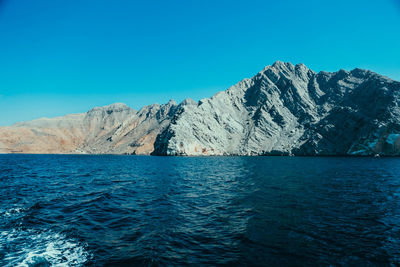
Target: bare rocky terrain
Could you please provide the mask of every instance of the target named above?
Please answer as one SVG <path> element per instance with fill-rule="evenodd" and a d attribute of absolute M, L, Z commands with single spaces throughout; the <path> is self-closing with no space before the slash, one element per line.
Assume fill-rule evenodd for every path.
<path fill-rule="evenodd" d="M 116 154 L 193 155 L 377 155 L 400 155 L 400 83 L 370 71 L 359 69 L 349 71 L 341 70 L 332 73 L 324 72 L 315 73 L 302 64 L 295 65 L 278 61 L 268 66 L 252 78 L 243 80 L 225 91 L 217 93 L 211 98 L 203 99 L 198 102 L 188 99 L 179 104 L 171 101 L 163 105 L 153 104 L 136 111 L 123 104 L 113 104 L 108 106 L 94 108 L 86 113 L 69 115 L 51 119 L 40 119 L 28 122 L 18 123 L 8 127 L 0 127 L 0 153 L 69 153 Z"/>
<path fill-rule="evenodd" d="M 170 123 L 170 119 L 178 106 L 173 100 L 168 103 L 163 105 L 154 104 L 144 107 L 138 111 L 133 110 L 124 104 L 118 103 L 107 106 L 94 108 L 86 113 L 77 114 L 73 114 L 61 117 L 49 119 L 45 118 L 27 122 L 18 123 L 8 127 L 0 127 L 0 152 L 5 153 L 35 153 L 96 154 L 148 154 L 153 151 L 153 146 L 156 136 Z"/>

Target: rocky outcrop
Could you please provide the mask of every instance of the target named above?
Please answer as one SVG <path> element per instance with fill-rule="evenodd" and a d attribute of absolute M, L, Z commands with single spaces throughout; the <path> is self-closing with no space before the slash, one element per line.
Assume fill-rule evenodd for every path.
<path fill-rule="evenodd" d="M 400 154 L 400 94 L 400 83 L 366 70 L 356 69 L 349 72 L 343 70 L 333 73 L 324 72 L 316 73 L 301 64 L 295 65 L 279 62 L 267 67 L 251 79 L 246 79 L 233 86 L 226 91 L 218 93 L 209 99 L 203 99 L 196 105 L 187 106 L 158 137 L 153 154 L 160 155 L 373 155 L 377 154 L 396 155 Z"/>
<path fill-rule="evenodd" d="M 278 61 L 271 66 L 267 67 L 250 79 L 245 79 L 227 90 L 198 102 L 188 99 L 179 104 L 171 101 L 163 105 L 153 104 L 136 111 L 123 104 L 116 104 L 95 108 L 86 113 L 68 115 L 63 117 L 19 123 L 9 127 L 0 127 L 0 153 L 66 153 L 121 154 L 184 155 L 379 155 L 400 156 L 400 83 L 367 70 L 355 69 L 351 71 L 341 70 L 333 73 L 323 72 L 316 73 L 302 64 L 295 65 Z"/>

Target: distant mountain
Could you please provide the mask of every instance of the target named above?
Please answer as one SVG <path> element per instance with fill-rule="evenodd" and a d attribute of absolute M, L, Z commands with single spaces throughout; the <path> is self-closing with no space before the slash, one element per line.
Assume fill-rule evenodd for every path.
<path fill-rule="evenodd" d="M 52 119 L 41 119 L 0 128 L 0 153 L 93 153 L 173 155 L 376 155 L 400 155 L 400 83 L 370 71 L 358 69 L 347 71 L 342 70 L 333 73 L 323 72 L 315 73 L 302 64 L 295 65 L 278 61 L 267 67 L 252 78 L 243 80 L 225 91 L 198 102 L 187 100 L 178 105 L 172 101 L 164 105 L 153 104 L 136 111 L 123 104 L 117 104 L 93 109 L 87 113 L 70 115 Z"/>
<path fill-rule="evenodd" d="M 170 119 L 179 106 L 173 101 L 163 105 L 153 104 L 136 111 L 123 104 L 118 103 L 107 106 L 94 108 L 86 113 L 76 114 L 50 119 L 45 118 L 27 122 L 18 123 L 8 127 L 0 127 L 0 152 L 5 153 L 74 153 L 79 154 L 83 153 L 94 154 L 148 154 L 153 151 L 153 145 L 156 137 L 163 129 L 169 125 Z"/>

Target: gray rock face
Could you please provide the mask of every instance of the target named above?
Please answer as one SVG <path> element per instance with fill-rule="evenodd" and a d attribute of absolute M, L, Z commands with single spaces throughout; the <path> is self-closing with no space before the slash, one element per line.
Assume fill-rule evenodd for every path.
<path fill-rule="evenodd" d="M 295 65 L 279 62 L 267 67 L 251 79 L 246 79 L 233 86 L 226 91 L 218 93 L 209 99 L 203 99 L 196 105 L 187 105 L 184 110 L 178 113 L 171 123 L 157 138 L 153 154 L 158 155 L 373 155 L 377 154 L 390 155 L 399 155 L 400 151 L 400 83 L 366 70 L 356 69 L 349 72 L 343 70 L 333 73 L 321 72 L 317 74 L 302 64 Z"/>
<path fill-rule="evenodd" d="M 27 122 L 18 123 L 9 127 L 0 127 L 0 153 L 71 153 L 118 154 L 189 155 L 378 155 L 400 156 L 400 83 L 367 70 L 355 69 L 349 72 L 342 70 L 332 73 L 325 72 L 315 73 L 302 64 L 294 65 L 277 61 L 271 66 L 267 67 L 250 79 L 245 79 L 223 92 L 219 92 L 212 97 L 196 102 L 188 98 L 178 105 L 172 100 L 165 105 L 153 104 L 136 111 L 123 104 L 118 103 L 103 107 L 96 107 L 86 113 L 76 114 L 50 119 L 45 118 Z"/>

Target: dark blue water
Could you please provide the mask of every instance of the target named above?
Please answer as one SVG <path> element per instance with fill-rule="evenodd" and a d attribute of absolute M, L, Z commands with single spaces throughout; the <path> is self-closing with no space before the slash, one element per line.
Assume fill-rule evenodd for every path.
<path fill-rule="evenodd" d="M 0 266 L 48 266 L 54 264 L 69 266 L 125 266 L 200 265 L 329 266 L 400 266 L 400 158 L 316 158 L 286 157 L 163 157 L 117 156 L 23 155 L 1 155 L 0 160 Z"/>

